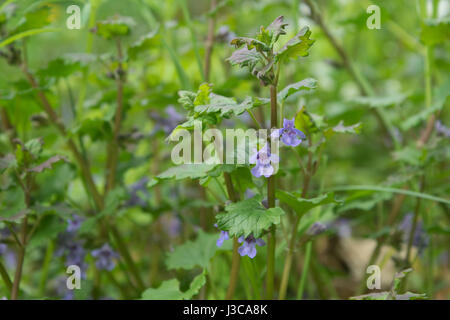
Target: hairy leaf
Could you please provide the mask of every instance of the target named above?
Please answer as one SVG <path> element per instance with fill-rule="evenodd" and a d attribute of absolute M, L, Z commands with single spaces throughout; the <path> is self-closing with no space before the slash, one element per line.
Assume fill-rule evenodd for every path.
<path fill-rule="evenodd" d="M 252 234 L 257 238 L 261 236 L 263 232 L 269 230 L 271 226 L 279 224 L 281 216 L 286 213 L 279 207 L 267 209 L 261 204 L 261 197 L 255 195 L 255 197 L 235 203 L 230 204 L 225 207 L 225 213 L 221 213 L 216 216 L 218 228 L 221 230 L 229 232 L 230 236 L 242 236 L 246 237 Z"/>
<path fill-rule="evenodd" d="M 311 32 L 308 27 L 303 27 L 299 32 L 299 33 L 290 40 L 276 53 L 275 57 L 276 61 L 279 61 L 291 59 L 296 59 L 299 57 L 303 57 L 308 56 L 310 47 L 314 44 L 314 40 L 310 39 Z"/>
<path fill-rule="evenodd" d="M 317 80 L 310 78 L 308 78 L 289 85 L 283 89 L 278 93 L 278 100 L 283 101 L 287 99 L 290 95 L 297 93 L 302 93 L 310 91 L 318 86 L 317 85 Z"/>

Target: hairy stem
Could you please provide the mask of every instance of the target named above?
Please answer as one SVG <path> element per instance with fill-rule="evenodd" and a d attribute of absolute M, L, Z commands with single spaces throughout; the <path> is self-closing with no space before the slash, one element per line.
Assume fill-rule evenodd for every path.
<path fill-rule="evenodd" d="M 237 237 L 233 237 L 233 242 L 232 263 L 229 284 L 226 295 L 226 299 L 229 300 L 233 298 L 238 278 L 239 274 L 240 256 L 238 252 L 239 243 L 238 242 Z M 236 202 L 239 200 L 238 196 L 234 188 L 230 174 L 224 171 L 224 177 L 225 183 L 227 190 L 228 196 L 231 201 Z"/>
<path fill-rule="evenodd" d="M 214 45 L 215 31 L 215 14 L 212 14 L 208 21 L 208 32 L 205 47 L 206 52 L 205 52 L 204 75 L 204 77 L 205 81 L 209 81 L 210 75 L 211 63 L 212 53 Z M 216 0 L 211 0 L 210 6 L 210 10 L 211 12 L 215 10 L 216 6 Z"/>
<path fill-rule="evenodd" d="M 284 267 L 282 277 L 280 288 L 279 296 L 279 300 L 285 299 L 289 277 L 293 258 L 295 246 L 297 235 L 297 231 L 301 216 L 296 214 L 295 220 L 292 228 L 290 240 L 288 246 L 288 253 L 285 259 Z M 309 187 L 312 174 L 312 154 L 309 150 L 308 155 L 308 161 L 307 168 L 304 175 L 303 188 L 301 197 L 304 198 L 306 197 Z M 312 145 L 311 137 L 308 138 L 310 148 Z"/>
<path fill-rule="evenodd" d="M 268 242 L 267 266 L 266 283 L 266 299 L 273 299 L 274 289 L 275 263 L 276 234 L 276 227 L 273 225 L 268 236 L 269 237 Z M 270 85 L 270 95 L 271 117 L 271 128 L 277 128 L 277 89 L 276 84 Z M 275 208 L 275 198 L 276 180 L 274 174 L 268 178 L 267 190 L 268 204 L 268 208 Z"/>
<path fill-rule="evenodd" d="M 116 43 L 119 64 L 117 70 L 116 74 L 117 96 L 117 103 L 113 129 L 113 138 L 108 146 L 108 153 L 106 175 L 105 195 L 114 188 L 116 179 L 116 174 L 117 166 L 119 155 L 119 144 L 118 139 L 120 132 L 123 115 L 123 98 L 124 80 L 125 76 L 122 64 L 123 55 L 121 41 L 118 37 Z"/>

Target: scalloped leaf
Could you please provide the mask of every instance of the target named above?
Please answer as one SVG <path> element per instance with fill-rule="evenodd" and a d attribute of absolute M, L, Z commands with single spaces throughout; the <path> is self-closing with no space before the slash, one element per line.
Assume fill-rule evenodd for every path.
<path fill-rule="evenodd" d="M 275 54 L 275 60 L 278 61 L 293 59 L 296 59 L 300 57 L 304 57 L 309 55 L 309 51 L 310 47 L 314 44 L 315 40 L 310 39 L 311 32 L 309 27 L 304 27 L 290 40 Z"/>
<path fill-rule="evenodd" d="M 276 225 L 280 223 L 280 217 L 286 213 L 282 209 L 278 207 L 267 209 L 262 205 L 260 196 L 255 196 L 255 197 L 235 203 L 230 204 L 225 207 L 225 213 L 218 214 L 216 217 L 218 228 L 224 231 L 228 231 L 230 236 L 234 236 L 238 237 L 242 236 L 246 237 L 252 234 L 257 238 L 261 236 L 265 231 L 269 230 L 272 225 Z"/>
<path fill-rule="evenodd" d="M 303 93 L 311 91 L 316 88 L 317 88 L 317 80 L 316 80 L 312 78 L 307 78 L 305 79 L 300 81 L 289 85 L 287 86 L 279 92 L 277 96 L 279 101 L 284 101 L 290 96 L 296 93 Z"/>

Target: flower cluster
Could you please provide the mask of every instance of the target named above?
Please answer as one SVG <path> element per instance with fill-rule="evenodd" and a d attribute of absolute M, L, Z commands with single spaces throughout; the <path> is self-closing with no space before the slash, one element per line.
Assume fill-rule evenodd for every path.
<path fill-rule="evenodd" d="M 244 236 L 239 237 L 238 242 L 243 244 L 242 245 L 238 250 L 239 254 L 242 256 L 246 256 L 246 255 L 252 259 L 256 256 L 257 251 L 256 249 L 256 245 L 260 246 L 264 246 L 265 242 L 260 238 L 256 238 L 252 235 L 250 235 L 246 238 L 242 237 Z"/>
<path fill-rule="evenodd" d="M 88 266 L 85 262 L 86 251 L 85 250 L 82 241 L 77 239 L 77 232 L 80 228 L 83 222 L 83 218 L 73 213 L 72 218 L 67 220 L 67 226 L 66 230 L 58 235 L 58 246 L 55 255 L 59 257 L 65 256 L 65 260 L 64 264 L 67 266 L 73 265 L 77 265 L 81 270 L 81 275 L 84 280 L 86 277 L 86 271 Z"/>
<path fill-rule="evenodd" d="M 249 160 L 250 164 L 255 164 L 255 167 L 252 168 L 251 172 L 254 176 L 258 178 L 262 176 L 269 177 L 274 173 L 274 169 L 271 163 L 278 163 L 279 159 L 278 155 L 271 154 L 270 148 L 267 144 L 257 152 L 254 149 L 254 153 Z"/>
<path fill-rule="evenodd" d="M 100 248 L 92 251 L 91 254 L 95 259 L 96 257 L 96 261 L 95 263 L 98 270 L 106 270 L 110 271 L 114 269 L 115 265 L 115 263 L 114 259 L 120 258 L 119 257 L 119 255 L 106 243 Z"/>
<path fill-rule="evenodd" d="M 255 164 L 255 167 L 252 168 L 251 172 L 254 176 L 258 178 L 262 176 L 267 178 L 273 175 L 275 171 L 272 164 L 279 163 L 279 156 L 271 153 L 270 147 L 266 143 L 258 152 L 255 148 L 253 154 L 249 160 L 250 164 Z M 299 145 L 306 137 L 304 133 L 299 130 L 295 128 L 295 119 L 290 120 L 284 119 L 282 128 L 274 130 L 271 135 L 271 139 L 280 139 L 285 145 L 295 147 Z"/>
<path fill-rule="evenodd" d="M 283 128 L 281 128 L 273 132 L 271 136 L 274 138 L 280 138 L 280 139 L 285 145 L 295 147 L 299 145 L 306 138 L 305 134 L 301 131 L 295 128 L 295 118 L 291 119 L 293 120 L 284 119 L 283 122 Z"/>

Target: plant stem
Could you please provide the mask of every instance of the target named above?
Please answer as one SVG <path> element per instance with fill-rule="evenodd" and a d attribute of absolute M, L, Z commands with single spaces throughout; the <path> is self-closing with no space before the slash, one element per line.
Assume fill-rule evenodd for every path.
<path fill-rule="evenodd" d="M 119 64 L 117 70 L 116 74 L 117 94 L 117 107 L 115 115 L 113 131 L 113 138 L 108 147 L 108 153 L 106 175 L 105 195 L 114 188 L 115 183 L 116 179 L 116 173 L 119 154 L 119 150 L 118 139 L 120 132 L 123 115 L 123 98 L 124 80 L 125 76 L 122 63 L 123 55 L 121 42 L 120 38 L 116 38 L 116 44 Z"/>
<path fill-rule="evenodd" d="M 213 15 L 209 18 L 208 25 L 208 32 L 205 46 L 206 48 L 205 56 L 204 73 L 204 77 L 205 81 L 209 81 L 210 77 L 210 70 L 213 47 L 214 47 L 215 29 L 215 14 L 211 14 Z M 210 9 L 211 12 L 215 10 L 216 6 L 216 0 L 211 0 Z"/>
<path fill-rule="evenodd" d="M 303 299 L 303 295 L 307 276 L 311 257 L 312 245 L 312 241 L 308 241 L 306 245 L 305 259 L 304 261 L 302 273 L 298 290 L 297 295 L 297 299 L 299 300 Z"/>
<path fill-rule="evenodd" d="M 11 294 L 12 288 L 12 283 L 10 278 L 5 267 L 4 266 L 0 260 L 0 275 L 2 278 L 3 282 L 4 282 L 6 287 L 10 294 Z"/>
<path fill-rule="evenodd" d="M 20 287 L 20 283 L 22 276 L 23 267 L 26 250 L 26 237 L 28 221 L 28 219 L 25 215 L 22 222 L 21 233 L 21 245 L 19 246 L 18 257 L 18 258 L 14 280 L 11 293 L 11 300 L 17 300 L 19 293 Z M 29 207 L 29 204 L 27 204 L 27 207 Z"/>
<path fill-rule="evenodd" d="M 268 236 L 269 237 L 268 242 L 267 266 L 266 283 L 266 299 L 273 299 L 274 289 L 275 260 L 276 238 L 276 227 L 273 225 Z M 271 128 L 277 128 L 277 92 L 276 81 L 275 84 L 270 85 L 270 95 L 271 117 Z M 275 198 L 276 180 L 274 174 L 268 178 L 267 190 L 268 204 L 268 208 L 275 208 Z"/>
<path fill-rule="evenodd" d="M 413 220 L 408 240 L 407 250 L 406 255 L 404 261 L 405 265 L 409 265 L 411 252 L 412 247 L 415 233 L 417 228 L 418 218 L 420 210 L 421 202 L 421 198 L 417 198 L 414 213 Z M 419 188 L 420 192 L 422 192 L 424 188 L 425 177 L 423 174 L 419 183 L 420 184 Z"/>
<path fill-rule="evenodd" d="M 96 204 L 98 210 L 103 207 L 103 201 L 101 196 L 97 189 L 91 173 L 89 164 L 87 160 L 85 160 L 72 139 L 67 137 L 67 133 L 65 128 L 60 121 L 58 117 L 44 93 L 40 88 L 35 78 L 29 71 L 26 64 L 22 65 L 22 70 L 31 85 L 37 92 L 38 97 L 42 104 L 44 110 L 52 124 L 56 127 L 62 136 L 66 138 L 66 142 L 68 147 L 71 151 L 73 155 L 78 163 L 83 176 L 88 186 L 90 192 Z"/>
<path fill-rule="evenodd" d="M 296 240 L 298 227 L 300 220 L 302 216 L 297 214 L 296 215 L 295 220 L 292 229 L 291 233 L 291 237 L 288 246 L 288 253 L 285 260 L 284 266 L 280 288 L 279 296 L 279 300 L 285 299 L 289 277 L 290 272 L 293 258 Z M 306 197 L 309 187 L 312 174 L 312 154 L 310 150 L 308 153 L 308 161 L 307 168 L 304 174 L 303 188 L 301 197 L 304 198 Z M 311 136 L 309 136 L 308 141 L 310 148 L 312 145 Z"/>
<path fill-rule="evenodd" d="M 128 266 L 134 278 L 136 284 L 139 290 L 144 290 L 145 286 L 139 273 L 139 271 L 131 257 L 131 256 L 127 249 L 124 241 L 115 226 L 110 226 L 111 235 L 112 235 L 114 239 L 118 249 L 125 262 Z"/>
<path fill-rule="evenodd" d="M 200 73 L 203 81 L 206 81 L 204 75 L 203 67 L 201 59 L 197 41 L 194 28 L 192 22 L 186 2 L 186 0 L 179 0 L 183 15 L 191 35 L 191 39 L 195 55 Z"/>
<path fill-rule="evenodd" d="M 237 281 L 239 274 L 240 256 L 238 252 L 239 243 L 237 237 L 233 237 L 233 242 L 232 263 L 229 284 L 226 295 L 226 299 L 228 300 L 232 299 L 235 291 Z M 236 202 L 239 200 L 233 185 L 230 173 L 224 172 L 224 178 L 227 190 L 228 196 L 231 201 Z"/>
<path fill-rule="evenodd" d="M 42 267 L 41 275 L 39 285 L 39 291 L 41 296 L 45 296 L 45 290 L 48 276 L 49 266 L 50 268 L 50 263 L 53 257 L 55 246 L 54 240 L 49 240 L 48 243 L 47 248 Z"/>

